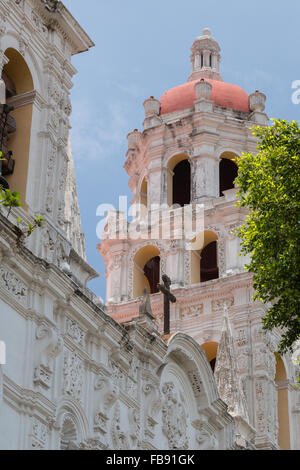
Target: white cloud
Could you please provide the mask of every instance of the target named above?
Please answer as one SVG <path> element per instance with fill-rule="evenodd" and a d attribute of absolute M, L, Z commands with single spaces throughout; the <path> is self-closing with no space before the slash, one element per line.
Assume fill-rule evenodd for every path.
<path fill-rule="evenodd" d="M 126 145 L 126 135 L 128 131 L 128 107 L 123 103 L 114 102 L 107 105 L 94 102 L 92 103 L 86 100 L 79 100 L 73 99 L 73 113 L 71 119 L 71 139 L 74 156 L 78 167 L 84 161 L 102 161 L 108 158 L 112 161 L 114 156 Z"/>

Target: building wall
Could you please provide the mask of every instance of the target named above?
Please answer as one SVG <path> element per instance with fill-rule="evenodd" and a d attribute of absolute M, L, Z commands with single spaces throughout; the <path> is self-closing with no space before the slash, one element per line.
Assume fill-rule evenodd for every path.
<path fill-rule="evenodd" d="M 0 250 L 2 257 L 0 272 L 0 284 L 1 340 L 6 342 L 7 353 L 6 364 L 1 366 L 0 388 L 0 449 L 59 449 L 63 447 L 103 449 L 194 449 L 201 448 L 226 449 L 235 448 L 233 418 L 227 413 L 225 404 L 219 397 L 214 379 L 205 354 L 190 337 L 182 334 L 176 335 L 166 344 L 160 337 L 154 324 L 141 315 L 138 320 L 130 323 L 124 328 L 106 314 L 94 301 L 92 293 L 75 282 L 58 268 L 38 258 L 23 246 L 17 245 L 17 234 L 13 225 L 0 215 Z M 163 374 L 157 373 L 164 363 Z"/>

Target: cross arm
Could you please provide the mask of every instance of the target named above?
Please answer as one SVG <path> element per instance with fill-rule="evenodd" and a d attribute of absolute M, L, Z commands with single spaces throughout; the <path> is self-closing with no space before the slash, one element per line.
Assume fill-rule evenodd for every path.
<path fill-rule="evenodd" d="M 176 301 L 176 297 L 167 289 L 163 285 L 159 284 L 157 286 L 160 291 L 166 296 L 167 296 L 168 300 L 169 300 L 173 303 L 177 302 Z"/>

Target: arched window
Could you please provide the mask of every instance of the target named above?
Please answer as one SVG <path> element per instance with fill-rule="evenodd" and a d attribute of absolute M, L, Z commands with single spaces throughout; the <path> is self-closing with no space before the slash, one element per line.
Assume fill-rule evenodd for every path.
<path fill-rule="evenodd" d="M 288 387 L 286 370 L 283 361 L 279 355 L 275 353 L 276 359 L 276 371 L 275 382 L 277 387 L 278 399 L 278 423 L 279 427 L 278 432 L 278 444 L 281 450 L 290 450 L 290 435 L 289 412 Z"/>
<path fill-rule="evenodd" d="M 221 157 L 219 165 L 219 189 L 220 197 L 224 196 L 223 195 L 223 191 L 229 190 L 234 188 L 234 182 L 238 175 L 238 168 L 236 164 L 233 160 L 233 158 L 236 158 L 236 155 L 230 152 L 225 152 Z"/>
<path fill-rule="evenodd" d="M 188 160 L 183 160 L 176 165 L 173 171 L 174 172 L 173 179 L 173 204 L 177 204 L 181 206 L 190 204 L 191 182 L 191 173 L 190 164 Z"/>
<path fill-rule="evenodd" d="M 158 292 L 157 285 L 160 279 L 160 253 L 157 247 L 149 245 L 140 249 L 136 254 L 134 258 L 134 262 L 133 289 L 133 297 L 135 298 L 143 295 L 144 288 L 147 287 L 148 291 L 152 294 Z"/>
<path fill-rule="evenodd" d="M 168 204 L 171 206 L 176 204 L 182 207 L 191 203 L 191 169 L 187 154 L 180 154 L 173 157 L 168 163 L 168 167 L 169 171 L 168 176 Z"/>
<path fill-rule="evenodd" d="M 12 152 L 12 156 L 15 161 L 14 165 L 5 177 L 9 185 L 12 190 L 19 190 L 24 207 L 26 210 L 26 192 L 31 132 L 33 99 L 34 95 L 29 93 L 34 91 L 34 85 L 31 73 L 24 59 L 20 53 L 12 48 L 5 50 L 5 54 L 9 60 L 3 69 L 2 77 L 6 86 L 6 97 L 7 105 L 15 107 L 10 115 L 15 122 L 15 126 L 16 132 L 10 131 L 8 143 L 8 149 Z"/>
<path fill-rule="evenodd" d="M 213 279 L 217 279 L 219 276 L 219 272 L 217 262 L 217 241 L 213 241 L 207 245 L 203 249 L 201 253 L 200 268 L 200 282 L 205 282 Z"/>
<path fill-rule="evenodd" d="M 208 342 L 201 345 L 201 347 L 206 353 L 207 359 L 210 364 L 212 370 L 214 373 L 215 367 L 217 354 L 218 348 L 218 343 L 216 342 Z"/>
<path fill-rule="evenodd" d="M 214 232 L 210 231 L 205 231 L 203 235 L 202 248 L 195 250 L 191 251 L 191 284 L 195 284 L 219 278 L 218 260 L 217 251 L 217 236 Z"/>

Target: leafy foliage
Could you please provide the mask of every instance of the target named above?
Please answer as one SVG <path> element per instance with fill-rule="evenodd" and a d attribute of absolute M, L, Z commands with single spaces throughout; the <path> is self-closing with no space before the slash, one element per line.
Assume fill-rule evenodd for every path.
<path fill-rule="evenodd" d="M 251 255 L 251 262 L 245 267 L 254 274 L 254 286 L 256 290 L 255 299 L 271 304 L 267 314 L 263 319 L 263 329 L 270 330 L 276 327 L 282 328 L 282 338 L 279 345 L 279 352 L 282 354 L 292 349 L 292 345 L 300 336 L 300 275 L 299 271 L 300 263 L 300 186 L 300 130 L 299 125 L 296 121 L 274 120 L 274 125 L 264 128 L 256 127 L 254 133 L 259 139 L 257 155 L 251 154 L 244 154 L 238 159 L 239 173 L 235 182 L 239 188 L 238 195 L 238 207 L 248 207 L 250 211 L 245 223 L 238 229 L 237 234 L 241 238 L 242 252 Z"/>
<path fill-rule="evenodd" d="M 17 191 L 10 192 L 12 190 L 3 188 L 0 184 L 0 206 L 7 208 L 7 218 L 10 215 L 12 208 L 22 206 L 20 199 L 20 193 Z M 22 222 L 21 218 L 17 218 L 17 223 L 19 227 L 22 231 L 25 236 L 29 237 L 37 227 L 42 227 L 42 222 L 43 224 L 44 219 L 40 216 L 35 215 L 33 218 L 33 222 L 27 225 Z M 0 157 L 2 156 L 2 152 L 0 150 Z M 4 160 L 1 157 L 0 160 Z"/>

